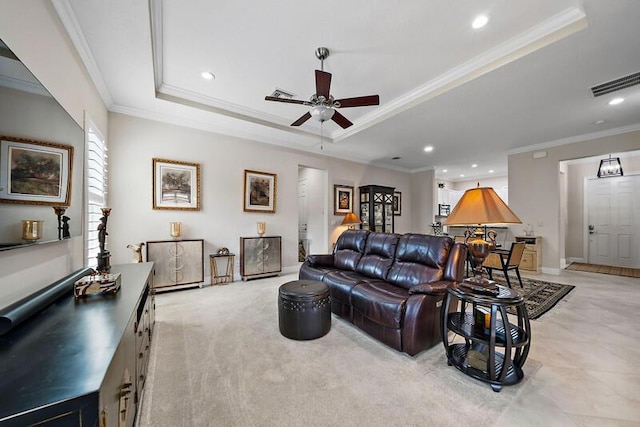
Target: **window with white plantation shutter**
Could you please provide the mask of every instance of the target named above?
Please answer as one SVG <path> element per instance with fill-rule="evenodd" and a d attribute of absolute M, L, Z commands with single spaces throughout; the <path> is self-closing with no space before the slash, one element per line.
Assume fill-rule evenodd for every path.
<path fill-rule="evenodd" d="M 86 199 L 87 207 L 85 241 L 86 265 L 95 268 L 97 265 L 97 254 L 99 253 L 98 228 L 102 214 L 101 208 L 106 206 L 107 196 L 107 148 L 105 140 L 92 122 L 88 119 L 87 134 L 86 132 L 87 166 L 86 175 L 87 195 Z"/>

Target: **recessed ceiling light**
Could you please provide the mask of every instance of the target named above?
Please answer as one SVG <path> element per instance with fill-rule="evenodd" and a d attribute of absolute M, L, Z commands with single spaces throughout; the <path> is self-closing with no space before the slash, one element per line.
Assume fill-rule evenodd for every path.
<path fill-rule="evenodd" d="M 447 173 L 449 171 L 447 169 L 443 169 L 442 171 L 443 173 Z"/>
<path fill-rule="evenodd" d="M 595 121 L 591 124 L 597 125 L 602 124 L 606 121 L 601 119 L 599 120 Z"/>
<path fill-rule="evenodd" d="M 424 149 L 425 152 L 432 152 L 434 149 L 434 147 L 432 146 L 426 146 Z"/>
<path fill-rule="evenodd" d="M 492 169 L 487 172 L 489 173 L 494 173 L 494 170 Z"/>
<path fill-rule="evenodd" d="M 206 79 L 207 80 L 211 80 L 215 79 L 215 75 L 213 73 L 206 71 L 201 73 L 202 78 Z"/>
<path fill-rule="evenodd" d="M 612 105 L 617 105 L 622 103 L 623 101 L 624 103 L 624 98 L 618 97 L 619 98 L 615 98 L 608 102 L 610 103 L 607 104 Z"/>
<path fill-rule="evenodd" d="M 472 25 L 473 29 L 478 29 L 483 27 L 488 23 L 489 19 L 486 15 L 479 15 L 473 20 Z"/>
<path fill-rule="evenodd" d="M 473 168 L 475 168 L 479 165 L 475 164 L 472 164 L 471 167 Z"/>
<path fill-rule="evenodd" d="M 464 174 L 460 174 L 460 177 L 465 177 L 465 175 Z"/>

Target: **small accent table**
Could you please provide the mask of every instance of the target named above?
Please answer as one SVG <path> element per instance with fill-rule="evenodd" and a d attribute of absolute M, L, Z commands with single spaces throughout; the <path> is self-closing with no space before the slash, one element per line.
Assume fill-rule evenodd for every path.
<path fill-rule="evenodd" d="M 499 392 L 503 385 L 512 385 L 518 383 L 524 376 L 522 369 L 528 355 L 531 339 L 529 320 L 523 297 L 507 287 L 498 285 L 498 294 L 494 295 L 477 292 L 465 287 L 464 282 L 458 285 L 449 286 L 441 311 L 442 338 L 446 353 L 448 365 L 452 365 L 467 375 L 488 383 L 495 392 Z M 516 324 L 509 321 L 507 314 L 508 307 L 515 311 Z M 452 343 L 454 337 L 449 340 L 449 331 L 463 338 L 464 342 Z M 450 310 L 451 302 L 455 304 L 456 298 L 460 300 L 460 311 Z"/>
<path fill-rule="evenodd" d="M 222 284 L 226 284 L 234 281 L 234 275 L 233 271 L 235 255 L 236 254 L 230 253 L 226 254 L 210 254 L 211 282 L 212 285 Z M 225 274 L 220 274 L 218 270 L 218 258 L 226 259 L 227 264 L 224 270 Z"/>

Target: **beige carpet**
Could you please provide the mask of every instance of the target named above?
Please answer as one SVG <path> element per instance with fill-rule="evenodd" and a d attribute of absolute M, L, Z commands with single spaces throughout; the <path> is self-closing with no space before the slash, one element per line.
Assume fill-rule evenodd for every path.
<path fill-rule="evenodd" d="M 565 268 L 568 270 L 580 271 L 598 273 L 622 276 L 627 277 L 640 278 L 640 269 L 632 268 L 609 266 L 593 264 L 581 263 L 574 262 Z"/>
<path fill-rule="evenodd" d="M 149 373 L 140 416 L 140 426 L 413 426 L 439 425 L 476 426 L 490 425 L 517 395 L 521 387 L 541 365 L 532 360 L 526 361 L 524 382 L 494 393 L 487 384 L 476 381 L 447 365 L 443 347 L 439 345 L 413 358 L 390 349 L 337 317 L 332 317 L 332 329 L 325 337 L 310 341 L 293 341 L 279 335 L 277 313 L 277 288 L 297 276 L 289 275 L 283 277 L 235 283 L 229 285 L 161 294 L 156 297 L 157 314 Z"/>

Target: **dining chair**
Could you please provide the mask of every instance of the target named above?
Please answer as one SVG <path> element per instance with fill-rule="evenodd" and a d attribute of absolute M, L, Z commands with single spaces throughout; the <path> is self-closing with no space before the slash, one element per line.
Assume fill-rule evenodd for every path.
<path fill-rule="evenodd" d="M 507 283 L 510 288 L 512 287 L 510 281 L 508 273 L 509 270 L 515 270 L 517 277 L 522 288 L 523 288 L 519 267 L 525 247 L 525 242 L 513 242 L 509 251 L 498 249 L 492 251 L 483 262 L 483 266 L 487 271 L 490 279 L 492 279 L 492 270 L 501 270 L 505 277 Z"/>

